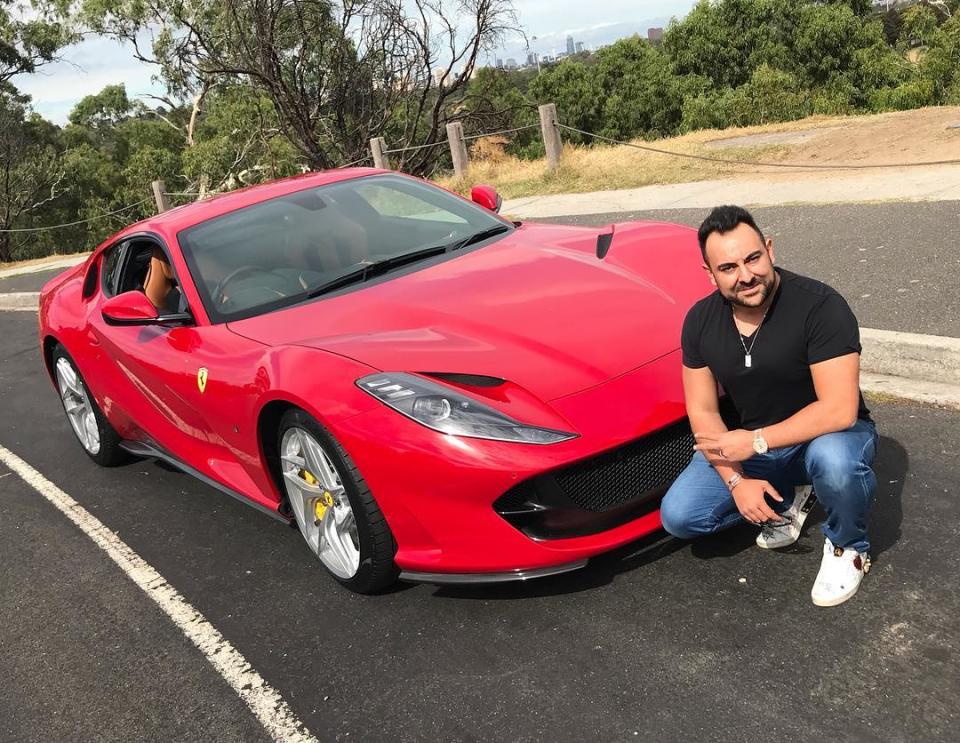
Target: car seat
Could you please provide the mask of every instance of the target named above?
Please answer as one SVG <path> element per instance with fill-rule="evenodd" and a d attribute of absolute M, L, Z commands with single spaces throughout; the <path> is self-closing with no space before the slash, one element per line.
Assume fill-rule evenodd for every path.
<path fill-rule="evenodd" d="M 144 292 L 146 296 L 159 312 L 176 311 L 179 303 L 179 291 L 172 296 L 171 295 L 175 287 L 175 275 L 172 267 L 161 251 L 155 249 L 144 282 Z"/>

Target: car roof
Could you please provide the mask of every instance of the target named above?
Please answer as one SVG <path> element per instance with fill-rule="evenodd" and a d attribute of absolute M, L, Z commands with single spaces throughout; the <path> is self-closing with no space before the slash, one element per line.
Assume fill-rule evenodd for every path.
<path fill-rule="evenodd" d="M 147 218 L 129 226 L 109 239 L 113 241 L 130 233 L 156 231 L 170 235 L 209 219 L 267 200 L 306 189 L 365 176 L 396 173 L 388 170 L 372 168 L 345 168 L 308 173 L 268 182 L 209 197 L 202 200 L 190 203 Z"/>

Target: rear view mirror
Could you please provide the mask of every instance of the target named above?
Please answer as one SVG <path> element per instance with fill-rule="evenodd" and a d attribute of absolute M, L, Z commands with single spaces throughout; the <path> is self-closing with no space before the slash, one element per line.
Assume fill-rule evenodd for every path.
<path fill-rule="evenodd" d="M 476 203 L 493 212 L 498 213 L 502 204 L 502 198 L 492 186 L 480 184 L 473 187 L 471 191 L 471 200 Z"/>

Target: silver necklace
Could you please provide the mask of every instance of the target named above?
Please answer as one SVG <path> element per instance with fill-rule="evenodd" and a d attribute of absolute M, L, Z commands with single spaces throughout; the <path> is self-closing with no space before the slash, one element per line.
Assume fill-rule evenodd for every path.
<path fill-rule="evenodd" d="M 744 350 L 744 363 L 746 368 L 752 368 L 752 349 L 756 342 L 765 319 L 769 310 L 769 306 L 765 311 L 755 332 L 749 348 L 748 349 L 743 340 L 743 335 L 740 333 L 739 328 L 736 324 L 736 317 L 732 305 L 731 309 L 738 338 Z"/>

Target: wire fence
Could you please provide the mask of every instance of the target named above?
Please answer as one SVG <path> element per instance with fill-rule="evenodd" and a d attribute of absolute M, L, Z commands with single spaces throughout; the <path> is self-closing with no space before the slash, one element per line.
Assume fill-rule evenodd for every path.
<path fill-rule="evenodd" d="M 30 228 L 20 228 L 0 229 L 0 233 L 32 233 L 71 227 L 89 223 L 94 221 L 126 212 L 144 204 L 152 200 L 151 198 L 147 198 L 140 201 L 110 212 L 103 213 L 86 219 L 55 225 L 45 226 Z"/>
<path fill-rule="evenodd" d="M 383 154 L 391 154 L 400 152 L 415 151 L 443 145 L 447 143 L 440 141 L 436 141 L 420 145 L 383 150 Z"/>
<path fill-rule="evenodd" d="M 539 128 L 540 124 L 532 124 L 524 126 L 491 132 L 465 136 L 462 138 L 466 141 L 487 137 L 510 134 L 535 128 Z"/>

